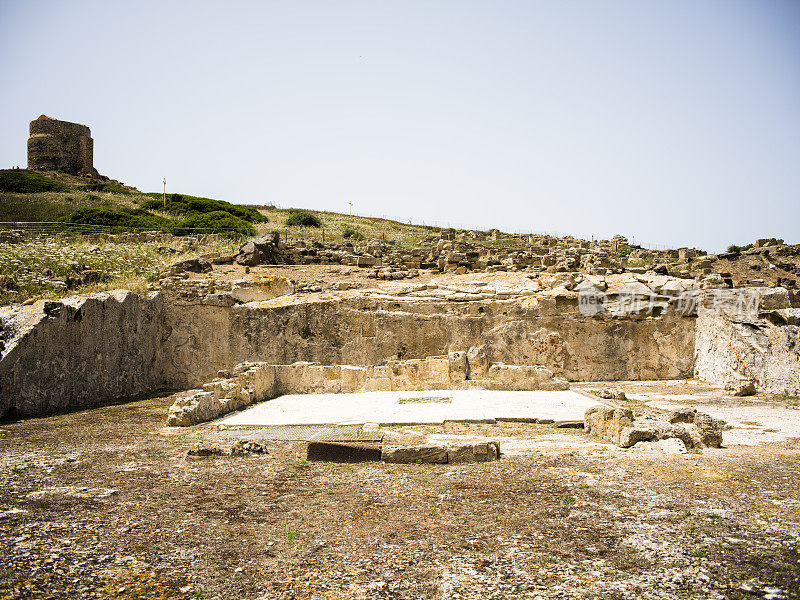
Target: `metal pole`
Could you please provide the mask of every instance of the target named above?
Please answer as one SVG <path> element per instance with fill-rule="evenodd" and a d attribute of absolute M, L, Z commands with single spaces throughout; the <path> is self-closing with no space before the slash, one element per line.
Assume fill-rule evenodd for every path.
<path fill-rule="evenodd" d="M 165 196 L 166 188 L 166 180 L 164 177 L 163 182 L 163 201 L 164 209 L 166 212 L 166 194 Z"/>

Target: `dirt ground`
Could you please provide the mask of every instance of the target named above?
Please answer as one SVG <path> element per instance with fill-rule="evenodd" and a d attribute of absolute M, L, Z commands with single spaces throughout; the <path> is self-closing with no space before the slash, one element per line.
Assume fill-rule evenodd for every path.
<path fill-rule="evenodd" d="M 331 464 L 306 462 L 304 443 L 269 443 L 267 455 L 191 457 L 186 452 L 199 443 L 191 438 L 211 425 L 188 428 L 183 435 L 162 435 L 169 398 L 152 398 L 120 405 L 0 425 L 0 598 L 199 598 L 246 599 L 363 598 L 390 599 L 589 598 L 800 598 L 800 443 L 796 440 L 751 447 L 732 447 L 673 456 L 634 454 L 608 446 L 578 430 L 558 430 L 549 426 L 517 423 L 490 425 L 451 424 L 423 431 L 428 434 L 485 436 L 518 440 L 517 449 L 495 463 L 452 465 Z"/>

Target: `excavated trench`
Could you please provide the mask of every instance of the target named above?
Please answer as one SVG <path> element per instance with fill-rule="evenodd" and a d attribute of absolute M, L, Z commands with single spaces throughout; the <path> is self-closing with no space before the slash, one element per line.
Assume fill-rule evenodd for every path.
<path fill-rule="evenodd" d="M 718 383 L 749 376 L 765 391 L 798 389 L 797 311 L 773 289 L 759 315 L 744 325 L 717 307 L 707 310 L 701 302 L 695 312 L 679 312 L 669 296 L 656 312 L 586 315 L 579 310 L 577 292 L 563 289 L 541 293 L 499 293 L 490 298 L 465 295 L 438 297 L 429 290 L 413 294 L 347 292 L 339 294 L 289 295 L 262 302 L 235 304 L 221 293 L 191 296 L 166 289 L 143 298 L 125 290 L 0 309 L 3 348 L 0 360 L 0 417 L 29 416 L 100 404 L 165 388 L 186 389 L 204 384 L 223 370 L 244 362 L 264 362 L 280 366 L 304 360 L 325 365 L 381 366 L 388 360 L 424 359 L 484 345 L 489 363 L 542 366 L 570 381 L 678 379 L 697 375 Z"/>

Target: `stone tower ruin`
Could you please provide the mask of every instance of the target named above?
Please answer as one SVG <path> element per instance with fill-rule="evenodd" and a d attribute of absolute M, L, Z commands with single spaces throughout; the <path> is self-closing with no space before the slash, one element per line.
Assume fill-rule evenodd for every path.
<path fill-rule="evenodd" d="M 43 115 L 30 123 L 30 136 L 27 143 L 28 169 L 35 170 L 51 170 L 60 171 L 76 175 L 83 174 L 98 175 L 93 166 L 93 142 L 89 127 L 80 124 L 57 120 L 47 116 Z"/>

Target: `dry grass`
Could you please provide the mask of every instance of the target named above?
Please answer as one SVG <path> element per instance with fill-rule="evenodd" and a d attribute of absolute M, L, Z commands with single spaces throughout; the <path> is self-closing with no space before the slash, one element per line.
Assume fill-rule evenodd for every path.
<path fill-rule="evenodd" d="M 56 237 L 37 237 L 23 243 L 0 243 L 0 304 L 16 303 L 39 297 L 55 298 L 75 294 L 123 288 L 142 293 L 146 288 L 168 264 L 185 257 L 198 255 L 198 248 L 191 239 L 175 238 L 168 244 L 156 242 L 124 242 L 110 241 L 100 236 L 60 236 Z M 229 254 L 238 248 L 237 241 L 221 241 L 203 247 L 202 252 L 218 251 Z M 85 284 L 74 284 L 87 270 L 99 272 L 101 280 Z"/>

